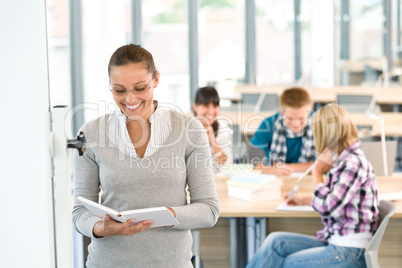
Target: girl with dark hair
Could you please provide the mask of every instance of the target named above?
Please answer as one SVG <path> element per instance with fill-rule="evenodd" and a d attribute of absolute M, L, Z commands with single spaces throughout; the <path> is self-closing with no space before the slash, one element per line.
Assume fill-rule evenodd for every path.
<path fill-rule="evenodd" d="M 201 88 L 196 92 L 195 101 L 193 104 L 193 110 L 195 115 L 202 123 L 207 132 L 212 154 L 214 157 L 214 167 L 215 171 L 219 171 L 220 166 L 226 163 L 231 163 L 233 158 L 232 147 L 232 131 L 226 122 L 217 118 L 220 109 L 219 105 L 220 99 L 217 90 L 213 87 L 208 86 Z"/>
<path fill-rule="evenodd" d="M 153 94 L 159 83 L 159 73 L 155 67 L 151 53 L 138 45 L 129 44 L 121 47 L 115 51 L 111 57 L 108 68 L 111 94 L 118 108 L 115 112 L 103 116 L 84 125 L 81 129 L 86 135 L 86 150 L 83 156 L 74 155 L 74 197 L 81 196 L 104 205 L 118 211 L 157 207 L 166 207 L 180 223 L 173 226 L 151 228 L 154 222 L 150 219 L 134 224 L 135 218 L 123 223 L 115 221 L 107 214 L 102 218 L 93 214 L 75 200 L 73 209 L 73 219 L 76 229 L 82 234 L 91 238 L 91 243 L 88 248 L 89 255 L 85 267 L 191 267 L 192 243 L 191 229 L 211 227 L 215 224 L 219 216 L 219 206 L 212 167 L 199 162 L 202 157 L 206 160 L 210 159 L 207 136 L 199 130 L 203 130 L 202 124 L 194 117 L 166 109 L 153 98 Z M 190 200 L 188 201 L 186 187 L 189 192 Z"/>

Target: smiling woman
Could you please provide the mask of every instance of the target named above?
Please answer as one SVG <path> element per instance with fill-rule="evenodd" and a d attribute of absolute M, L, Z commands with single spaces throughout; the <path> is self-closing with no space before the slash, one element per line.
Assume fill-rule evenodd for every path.
<path fill-rule="evenodd" d="M 207 164 L 211 159 L 207 136 L 199 120 L 162 107 L 153 97 L 159 82 L 159 73 L 155 67 L 152 55 L 139 45 L 131 44 L 118 48 L 111 57 L 108 68 L 111 92 L 118 109 L 114 113 L 103 116 L 84 125 L 81 130 L 87 134 L 87 149 L 83 157 L 74 156 L 74 197 L 80 196 L 97 202 L 102 188 L 102 204 L 119 211 L 156 207 L 165 207 L 178 219 L 179 225 L 153 228 L 153 219 L 145 220 L 137 224 L 131 219 L 124 223 L 116 222 L 107 215 L 102 218 L 97 217 L 77 202 L 74 204 L 73 215 L 74 224 L 79 232 L 91 238 L 87 267 L 191 267 L 191 248 L 192 242 L 190 229 L 214 226 L 219 216 L 219 208 L 212 166 Z M 187 202 L 187 187 L 190 192 L 190 203 Z"/>

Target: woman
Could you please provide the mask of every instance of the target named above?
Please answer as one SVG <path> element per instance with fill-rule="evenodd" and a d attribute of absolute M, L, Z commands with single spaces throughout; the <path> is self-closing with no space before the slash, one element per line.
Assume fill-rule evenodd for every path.
<path fill-rule="evenodd" d="M 111 92 L 118 108 L 114 113 L 103 116 L 84 125 L 81 130 L 85 132 L 87 140 L 86 151 L 83 156 L 74 155 L 74 197 L 80 196 L 97 202 L 102 188 L 101 203 L 106 206 L 119 211 L 165 206 L 178 219 L 179 225 L 166 227 L 152 228 L 153 221 L 148 220 L 132 225 L 134 218 L 124 223 L 115 222 L 108 214 L 101 218 L 92 214 L 77 202 L 74 203 L 73 220 L 78 232 L 91 238 L 87 267 L 192 267 L 190 260 L 192 241 L 190 229 L 214 226 L 219 214 L 218 202 L 213 172 L 203 161 L 208 161 L 209 151 L 207 136 L 198 130 L 203 128 L 202 124 L 192 117 L 159 107 L 158 102 L 153 99 L 153 93 L 159 82 L 159 73 L 155 67 L 152 55 L 139 45 L 130 44 L 118 48 L 111 57 L 108 68 Z M 187 203 L 186 185 L 189 189 L 191 200 Z"/>
<path fill-rule="evenodd" d="M 337 105 L 330 105 L 322 108 L 313 115 L 312 123 L 316 151 L 322 152 L 315 162 L 312 172 L 315 188 L 313 196 L 303 196 L 296 194 L 287 199 L 288 205 L 312 205 L 315 210 L 320 213 L 324 229 L 317 232 L 317 237 L 284 232 L 275 232 L 270 234 L 247 267 L 366 267 L 364 256 L 364 251 L 377 227 L 379 208 L 377 194 L 377 187 L 372 167 L 361 150 L 356 128 L 347 112 Z M 328 172 L 328 180 L 324 182 L 323 175 Z"/>
<path fill-rule="evenodd" d="M 220 166 L 227 163 L 232 163 L 233 158 L 232 147 L 232 131 L 226 122 L 226 121 L 215 118 L 218 116 L 220 108 L 219 105 L 220 100 L 216 89 L 210 86 L 201 88 L 196 92 L 195 101 L 193 104 L 193 108 L 194 114 L 202 123 L 207 132 L 210 146 L 214 161 L 214 167 L 215 171 L 219 171 Z"/>

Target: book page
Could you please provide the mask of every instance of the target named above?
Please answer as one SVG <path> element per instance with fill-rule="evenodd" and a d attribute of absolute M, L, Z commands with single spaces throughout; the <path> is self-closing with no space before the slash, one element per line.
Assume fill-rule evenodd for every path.
<path fill-rule="evenodd" d="M 166 207 L 155 207 L 157 208 L 141 209 L 122 212 L 120 213 L 128 220 L 134 217 L 135 221 L 134 224 L 148 219 L 153 221 L 154 223 L 151 228 L 156 227 L 167 226 L 179 224 L 177 220 L 170 212 Z"/>
<path fill-rule="evenodd" d="M 166 226 L 180 224 L 177 220 L 169 211 L 166 207 L 159 207 L 140 209 L 121 212 L 120 213 L 112 209 L 82 197 L 77 197 L 77 200 L 82 204 L 90 211 L 94 214 L 100 217 L 104 217 L 105 213 L 111 216 L 111 218 L 119 222 L 125 222 L 131 218 L 135 218 L 134 224 L 148 219 L 154 221 L 154 223 L 151 228 L 154 227 Z M 116 215 L 121 214 L 121 217 Z"/>
<path fill-rule="evenodd" d="M 119 222 L 124 222 L 127 220 L 122 217 L 118 217 L 119 212 L 100 204 L 79 196 L 79 197 L 75 198 L 90 211 L 94 214 L 98 216 L 103 218 L 105 214 L 107 214 L 111 216 L 111 218 Z"/>
<path fill-rule="evenodd" d="M 278 211 L 300 211 L 309 212 L 313 212 L 315 211 L 312 206 L 302 205 L 304 206 L 290 206 L 283 202 L 275 209 Z"/>

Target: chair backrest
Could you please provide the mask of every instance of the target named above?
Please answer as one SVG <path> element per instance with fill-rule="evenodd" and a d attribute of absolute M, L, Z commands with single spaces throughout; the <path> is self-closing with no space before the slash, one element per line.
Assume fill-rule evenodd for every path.
<path fill-rule="evenodd" d="M 242 96 L 242 109 L 248 111 L 248 110 L 259 111 L 277 111 L 279 108 L 279 99 L 278 94 L 272 93 L 266 93 L 268 94 L 262 93 L 263 94 L 255 93 L 243 93 Z"/>
<path fill-rule="evenodd" d="M 372 97 L 371 95 L 348 95 L 338 94 L 337 97 L 338 104 L 343 107 L 343 108 L 349 112 L 360 112 L 364 113 L 369 107 Z"/>
<path fill-rule="evenodd" d="M 259 93 L 243 93 L 242 95 L 241 110 L 244 111 L 250 112 L 253 111 L 258 111 L 257 107 L 256 109 L 259 99 L 261 98 L 261 94 Z"/>
<path fill-rule="evenodd" d="M 383 156 L 382 145 L 381 141 L 366 141 L 361 143 L 361 148 L 364 152 L 367 158 L 372 165 L 376 176 L 385 176 L 385 169 L 383 160 Z M 388 173 L 391 174 L 394 172 L 395 165 L 398 141 L 396 140 L 388 140 L 385 142 L 386 146 L 387 165 Z"/>
<path fill-rule="evenodd" d="M 242 104 L 253 104 L 253 105 L 257 104 L 259 98 L 261 94 L 259 93 L 243 93 L 242 96 Z"/>
<path fill-rule="evenodd" d="M 278 111 L 279 109 L 279 98 L 277 94 L 265 94 L 265 95 L 260 107 L 260 111 Z"/>
<path fill-rule="evenodd" d="M 396 207 L 392 202 L 381 200 L 379 210 L 379 224 L 377 229 L 375 233 L 367 247 L 365 252 L 365 256 L 366 266 L 369 268 L 379 268 L 378 259 L 378 250 L 380 245 L 388 223 L 391 216 L 394 214 Z"/>

